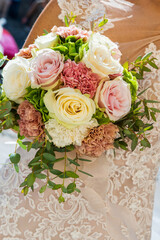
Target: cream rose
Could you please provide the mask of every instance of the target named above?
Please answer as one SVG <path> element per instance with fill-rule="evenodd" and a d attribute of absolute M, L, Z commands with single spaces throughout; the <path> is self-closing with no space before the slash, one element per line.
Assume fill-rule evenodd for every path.
<path fill-rule="evenodd" d="M 49 90 L 44 97 L 44 102 L 49 112 L 51 117 L 55 118 L 57 121 L 63 125 L 68 128 L 76 127 L 76 126 L 88 123 L 92 118 L 93 114 L 94 114 L 96 109 L 95 104 L 93 100 L 86 96 L 81 94 L 79 90 L 71 89 L 73 88 L 61 88 L 61 89 L 54 91 Z"/>
<path fill-rule="evenodd" d="M 95 97 L 95 102 L 97 103 L 100 108 L 104 108 L 106 113 L 111 121 L 116 121 L 127 115 L 130 110 L 131 106 L 131 97 L 130 88 L 128 84 L 124 81 L 123 81 L 121 77 L 117 77 L 115 80 L 102 82 L 99 86 Z"/>
<path fill-rule="evenodd" d="M 57 52 L 50 49 L 44 49 L 37 52 L 37 56 L 30 62 L 30 71 L 31 87 L 34 88 L 38 88 L 40 87 L 44 89 L 51 89 L 55 88 L 56 85 L 57 87 L 58 81 L 58 77 L 61 72 L 62 72 L 64 65 L 64 56 Z"/>
<path fill-rule="evenodd" d="M 111 74 L 117 74 L 122 73 L 123 69 L 119 61 L 120 61 L 121 53 L 118 49 L 118 46 L 114 43 L 108 38 L 98 33 L 94 33 L 90 38 L 89 43 L 89 49 L 88 51 L 84 53 L 84 56 L 82 60 L 86 65 L 87 67 L 92 69 L 92 71 L 100 75 L 102 78 L 107 76 Z"/>
<path fill-rule="evenodd" d="M 54 47 L 58 41 L 58 38 L 56 34 L 51 32 L 51 33 L 41 36 L 40 36 L 35 40 L 35 44 L 37 47 L 37 48 L 41 50 L 41 49 Z"/>
<path fill-rule="evenodd" d="M 16 57 L 15 59 L 8 62 L 6 66 L 5 66 L 2 74 L 3 76 L 3 88 L 7 97 L 11 100 L 17 102 L 17 103 L 21 103 L 23 100 L 23 98 L 26 93 L 26 88 L 30 86 L 31 85 L 29 77 L 29 61 L 26 59 L 20 57 Z"/>

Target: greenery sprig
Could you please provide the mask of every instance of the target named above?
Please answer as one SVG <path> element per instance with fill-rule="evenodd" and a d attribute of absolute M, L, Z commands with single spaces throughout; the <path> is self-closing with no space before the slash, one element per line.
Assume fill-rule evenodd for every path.
<path fill-rule="evenodd" d="M 153 100 L 141 99 L 141 96 L 148 88 L 144 90 L 137 95 L 137 89 L 136 79 L 143 79 L 143 75 L 145 71 L 148 72 L 152 71 L 145 65 L 149 65 L 154 68 L 159 69 L 155 63 L 155 58 L 152 58 L 152 53 L 148 53 L 142 57 L 140 56 L 129 66 L 127 61 L 123 66 L 124 67 L 123 78 L 128 84 L 130 84 L 132 99 L 137 100 L 132 102 L 132 106 L 130 111 L 128 115 L 116 122 L 119 128 L 119 132 L 120 136 L 115 140 L 114 144 L 115 148 L 120 148 L 124 150 L 129 150 L 128 138 L 131 140 L 131 150 L 134 151 L 139 144 L 141 146 L 140 150 L 142 151 L 146 148 L 150 148 L 151 145 L 147 137 L 149 133 L 153 128 L 153 123 L 148 123 L 148 120 L 156 121 L 156 113 L 160 113 L 160 110 L 157 108 L 151 107 L 147 104 L 154 103 L 160 103 L 159 101 Z"/>
<path fill-rule="evenodd" d="M 98 32 L 103 30 L 103 28 L 102 27 L 108 23 L 108 20 L 104 14 L 102 21 L 101 21 L 98 23 L 94 21 L 91 23 L 91 30 L 94 32 Z"/>
<path fill-rule="evenodd" d="M 12 128 L 16 130 L 18 130 L 19 129 L 17 121 L 19 119 L 18 115 L 16 111 L 17 107 L 17 104 L 9 100 L 5 95 L 5 94 L 2 89 L 2 85 L 0 83 L 0 132 L 2 132 L 4 130 Z"/>
<path fill-rule="evenodd" d="M 123 67 L 128 70 L 129 69 L 133 75 L 134 76 L 138 79 L 143 79 L 144 73 L 145 72 L 151 72 L 151 69 L 148 67 L 154 67 L 152 68 L 158 69 L 158 67 L 155 62 L 156 58 L 153 58 L 152 55 L 153 53 L 151 52 L 149 53 L 148 53 L 143 56 L 138 56 L 136 60 L 129 65 L 129 63 L 127 62 L 124 63 Z"/>
<path fill-rule="evenodd" d="M 69 27 L 71 23 L 72 24 L 75 23 L 75 20 L 77 16 L 73 14 L 75 13 L 72 12 L 72 10 L 70 14 L 67 13 L 67 16 L 66 14 L 64 19 L 66 27 Z"/>
<path fill-rule="evenodd" d="M 29 162 L 28 166 L 31 171 L 20 186 L 22 189 L 22 193 L 26 196 L 30 188 L 34 192 L 34 184 L 37 179 L 45 180 L 45 184 L 39 189 L 39 192 L 42 193 L 47 189 L 47 187 L 53 190 L 60 190 L 59 203 L 66 201 L 63 194 L 70 194 L 74 192 L 80 192 L 76 185 L 76 179 L 79 178 L 78 172 L 82 173 L 92 177 L 92 175 L 79 169 L 81 161 L 85 161 L 90 162 L 90 160 L 79 158 L 77 154 L 74 159 L 69 158 L 66 153 L 73 151 L 74 147 L 73 145 L 67 146 L 64 148 L 57 148 L 51 141 L 51 137 L 46 130 L 47 137 L 48 135 L 48 140 L 45 140 L 39 143 L 40 135 L 32 142 L 28 141 L 21 142 L 25 138 L 18 134 L 18 138 L 17 142 L 21 147 L 29 152 L 31 149 L 35 149 L 37 151 L 33 159 Z M 10 154 L 10 158 L 11 162 L 14 166 L 17 172 L 19 172 L 18 164 L 20 161 L 20 156 L 15 149 L 15 153 Z M 64 170 L 62 171 L 56 168 L 55 164 L 60 161 L 64 161 Z M 64 155 L 60 158 L 56 157 L 56 152 L 62 153 Z M 65 179 L 71 179 L 71 183 L 67 185 L 65 183 Z M 59 179 L 60 183 L 55 182 L 55 179 Z M 67 168 L 68 164 L 70 166 L 68 171 Z"/>

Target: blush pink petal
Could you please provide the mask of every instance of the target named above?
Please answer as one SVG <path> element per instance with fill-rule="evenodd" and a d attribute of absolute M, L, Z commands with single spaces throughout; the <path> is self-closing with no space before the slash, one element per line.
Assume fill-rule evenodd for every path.
<path fill-rule="evenodd" d="M 117 79 L 110 81 L 106 81 L 100 84 L 100 86 L 98 87 L 95 99 L 98 104 L 100 108 L 104 108 L 106 113 L 110 119 L 111 120 L 116 121 L 123 117 L 124 116 L 130 111 L 131 105 L 131 95 L 129 87 L 126 82 L 124 82 L 121 78 L 117 78 Z"/>
<path fill-rule="evenodd" d="M 36 58 L 32 60 L 30 67 L 31 69 L 30 76 L 32 85 L 37 85 L 43 87 L 51 86 L 52 85 L 56 82 L 59 75 L 62 71 L 64 66 L 64 61 L 63 63 L 64 57 L 58 52 L 54 51 L 50 49 L 44 49 L 39 51 L 37 56 Z"/>

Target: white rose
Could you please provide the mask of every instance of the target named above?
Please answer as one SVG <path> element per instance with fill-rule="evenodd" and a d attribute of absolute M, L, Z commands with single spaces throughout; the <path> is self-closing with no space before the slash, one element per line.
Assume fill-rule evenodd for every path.
<path fill-rule="evenodd" d="M 117 74 L 122 73 L 123 69 L 119 61 L 120 61 L 121 52 L 118 50 L 118 46 L 114 43 L 108 38 L 98 33 L 94 33 L 91 37 L 89 41 L 89 49 L 88 51 L 84 53 L 84 56 L 82 60 L 86 65 L 87 67 L 92 69 L 92 71 L 100 75 L 102 78 L 107 76 L 111 74 Z"/>
<path fill-rule="evenodd" d="M 31 85 L 28 73 L 29 71 L 29 62 L 28 60 L 23 58 L 18 57 L 13 60 L 10 60 L 4 68 L 2 75 L 3 75 L 3 88 L 7 97 L 11 100 L 17 102 L 17 103 L 21 103 L 25 94 L 26 94 L 26 88 L 30 86 Z"/>
<path fill-rule="evenodd" d="M 45 95 L 44 98 L 44 102 L 49 112 L 50 116 L 54 118 L 61 124 L 68 128 L 70 128 L 89 123 L 92 118 L 93 114 L 94 114 L 96 109 L 94 101 L 90 98 L 84 95 L 78 90 L 73 89 L 68 87 L 69 88 L 62 88 L 58 90 L 54 91 L 49 90 Z"/>
<path fill-rule="evenodd" d="M 41 36 L 40 36 L 35 40 L 35 44 L 37 47 L 37 48 L 41 50 L 42 49 L 46 48 L 50 48 L 54 46 L 58 41 L 57 35 L 56 34 L 51 32 L 51 33 Z"/>

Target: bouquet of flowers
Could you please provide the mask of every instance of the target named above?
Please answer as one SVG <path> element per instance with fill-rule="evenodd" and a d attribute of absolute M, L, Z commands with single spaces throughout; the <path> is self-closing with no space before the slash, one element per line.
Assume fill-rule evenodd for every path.
<path fill-rule="evenodd" d="M 141 96 L 146 89 L 138 93 L 138 79 L 143 79 L 143 72 L 151 71 L 149 67 L 157 68 L 152 53 L 147 54 L 143 57 L 139 57 L 129 65 L 127 61 L 123 66 L 120 63 L 121 52 L 119 51 L 118 46 L 108 38 L 96 31 L 96 29 L 100 28 L 108 21 L 104 18 L 92 31 L 87 31 L 70 24 L 73 20 L 75 15 L 70 18 L 65 17 L 66 27 L 53 27 L 49 34 L 46 30 L 43 36 L 39 36 L 32 45 L 27 48 L 22 48 L 16 56 L 6 64 L 3 70 L 3 84 L 0 90 L 0 131 L 7 129 L 12 129 L 18 132 L 17 145 L 28 151 L 35 149 L 37 150 L 34 158 L 29 162 L 28 167 L 32 170 L 21 185 L 24 196 L 28 193 L 30 187 L 34 192 L 34 184 L 37 178 L 42 179 L 45 184 L 39 189 L 40 193 L 44 192 L 48 186 L 54 190 L 60 189 L 61 193 L 59 198 L 59 202 L 65 201 L 63 193 L 71 193 L 75 191 L 80 192 L 76 185 L 76 179 L 80 177 L 77 173 L 86 174 L 93 177 L 90 173 L 82 171 L 80 168 L 81 161 L 91 161 L 82 156 L 98 157 L 109 149 L 121 148 L 127 152 L 130 147 L 133 152 L 138 144 L 141 146 L 140 150 L 151 147 L 150 143 L 146 136 L 146 132 L 152 129 L 154 125 L 147 120 L 156 121 L 156 113 L 160 112 L 157 108 L 149 107 L 148 104 L 157 102 L 152 100 L 144 99 Z M 15 150 L 15 153 L 9 155 L 11 163 L 18 173 L 21 155 Z M 64 161 L 64 171 L 57 169 L 56 162 Z M 0 53 L 0 65 L 2 66 L 8 59 Z M 73 151 L 75 148 L 75 157 L 71 159 L 66 153 Z M 62 157 L 58 158 L 57 152 L 63 153 Z M 67 187 L 65 183 L 67 177 L 70 181 Z"/>

